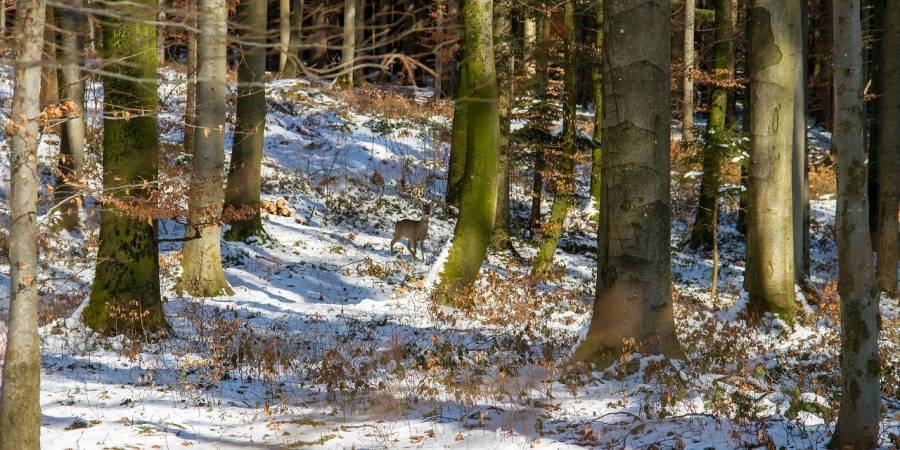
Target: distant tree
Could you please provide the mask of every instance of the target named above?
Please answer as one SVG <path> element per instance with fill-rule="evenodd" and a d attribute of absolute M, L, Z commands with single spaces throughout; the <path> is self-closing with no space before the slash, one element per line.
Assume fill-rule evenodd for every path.
<path fill-rule="evenodd" d="M 590 184 L 590 200 L 594 213 L 593 222 L 599 220 L 599 214 L 602 191 L 601 175 L 602 169 L 602 98 L 603 100 L 602 89 L 603 84 L 601 66 L 603 50 L 603 34 L 602 30 L 603 18 L 603 0 L 598 0 L 595 4 L 596 29 L 593 53 L 595 60 L 592 65 L 591 72 L 593 101 L 595 110 L 594 119 L 592 161 Z"/>
<path fill-rule="evenodd" d="M 229 229 L 225 234 L 226 239 L 232 241 L 245 241 L 253 237 L 262 239 L 266 237 L 259 210 L 261 191 L 261 172 L 266 116 L 265 81 L 265 35 L 258 30 L 265 30 L 267 11 L 267 0 L 244 0 L 237 5 L 235 32 L 239 38 L 241 58 L 238 65 L 238 79 L 234 137 L 225 195 L 226 210 L 241 211 L 238 218 L 231 220 Z"/>
<path fill-rule="evenodd" d="M 564 147 L 557 159 L 555 178 L 554 200 L 551 207 L 550 215 L 543 227 L 543 233 L 531 271 L 536 274 L 543 274 L 550 268 L 558 242 L 564 228 L 574 189 L 574 170 L 577 153 L 577 138 L 578 134 L 577 123 L 577 67 L 578 63 L 576 18 L 574 0 L 568 0 L 563 5 L 563 16 L 565 44 L 565 67 L 563 101 L 563 127 Z"/>
<path fill-rule="evenodd" d="M 344 0 L 343 22 L 342 35 L 342 47 L 341 68 L 338 79 L 338 84 L 346 87 L 350 87 L 354 86 L 353 70 L 356 53 L 356 40 L 357 4 L 358 0 Z"/>
<path fill-rule="evenodd" d="M 896 298 L 900 295 L 898 291 L 897 264 L 900 251 L 898 244 L 898 205 L 900 205 L 900 184 L 895 179 L 900 171 L 900 125 L 900 85 L 900 4 L 892 1 L 885 8 L 884 20 L 885 26 L 883 48 L 884 82 L 884 92 L 881 96 L 883 108 L 881 116 L 884 126 L 880 135 L 881 142 L 878 168 L 881 180 L 894 180 L 892 183 L 885 182 L 880 184 L 878 199 L 879 203 L 876 247 L 878 254 L 876 271 L 878 287 L 884 292 Z"/>
<path fill-rule="evenodd" d="M 794 123 L 793 127 L 792 188 L 793 228 L 795 280 L 798 284 L 803 284 L 809 272 L 810 244 L 810 204 L 808 176 L 808 164 L 806 116 L 806 67 L 807 45 L 805 33 L 808 28 L 808 18 L 807 3 L 803 2 L 799 24 L 800 30 L 796 33 L 798 54 L 795 60 L 796 67 L 794 73 Z"/>
<path fill-rule="evenodd" d="M 833 449 L 869 449 L 878 447 L 881 403 L 880 362 L 878 347 L 879 323 L 879 303 L 874 281 L 871 252 L 872 248 L 868 223 L 868 207 L 864 141 L 864 100 L 862 66 L 862 29 L 860 15 L 860 0 L 834 0 L 834 126 L 832 143 L 836 161 L 837 193 L 837 210 L 836 214 L 839 269 L 838 289 L 841 299 L 841 353 L 840 358 L 842 394 L 838 420 L 829 447 Z"/>
<path fill-rule="evenodd" d="M 748 223 L 745 287 L 749 293 L 751 307 L 755 312 L 771 311 L 790 323 L 796 314 L 794 279 L 792 192 L 792 163 L 795 58 L 800 15 L 800 2 L 784 2 L 780 0 L 754 0 L 748 12 L 750 24 L 748 59 L 752 95 L 749 132 L 751 141 L 749 172 Z"/>
<path fill-rule="evenodd" d="M 68 111 L 65 121 L 60 128 L 60 151 L 57 165 L 58 175 L 54 190 L 54 198 L 58 205 L 60 217 L 60 225 L 67 230 L 73 231 L 79 228 L 79 215 L 81 199 L 78 186 L 84 173 L 85 143 L 86 132 L 85 119 L 84 83 L 81 69 L 84 65 L 84 39 L 85 33 L 82 0 L 67 0 L 65 8 L 58 8 L 56 12 L 59 28 L 64 31 L 61 35 L 61 44 L 58 58 L 61 64 L 58 77 L 61 81 L 60 90 L 60 100 L 64 103 L 71 102 L 77 109 Z"/>
<path fill-rule="evenodd" d="M 601 204 L 596 298 L 588 336 L 574 354 L 574 360 L 606 365 L 622 353 L 623 340 L 633 339 L 642 353 L 680 354 L 675 331 L 672 304 L 670 246 L 671 209 L 669 144 L 670 140 L 671 4 L 669 0 L 637 2 L 604 1 L 603 118 L 604 151 L 602 168 L 603 199 Z"/>
<path fill-rule="evenodd" d="M 224 149 L 226 102 L 226 58 L 227 8 L 225 0 L 199 0 L 198 71 L 196 98 L 198 107 L 194 135 L 194 147 L 190 187 L 188 195 L 188 215 L 181 263 L 183 270 L 180 287 L 192 295 L 204 296 L 230 295 L 234 293 L 225 278 L 221 260 L 220 224 L 224 194 L 223 183 L 225 154 Z"/>
<path fill-rule="evenodd" d="M 705 138 L 706 144 L 702 148 L 702 171 L 699 200 L 694 223 L 691 231 L 690 246 L 695 249 L 711 250 L 715 237 L 713 232 L 717 219 L 717 204 L 719 200 L 719 189 L 721 182 L 721 167 L 724 151 L 728 148 L 726 120 L 726 112 L 728 104 L 729 86 L 733 77 L 732 69 L 733 49 L 732 41 L 734 32 L 732 21 L 732 0 L 715 0 L 714 67 L 709 117 Z"/>
<path fill-rule="evenodd" d="M 492 0 L 465 0 L 463 8 L 463 58 L 471 100 L 467 105 L 467 153 L 459 205 L 459 217 L 456 224 L 449 254 L 442 271 L 439 300 L 447 304 L 460 304 L 459 294 L 474 282 L 480 269 L 490 241 L 494 220 L 498 179 L 499 121 L 496 74 L 494 64 L 492 25 Z"/>
<path fill-rule="evenodd" d="M 537 22 L 538 36 L 533 49 L 534 57 L 534 70 L 533 95 L 539 104 L 546 104 L 548 100 L 548 67 L 549 63 L 548 50 L 551 32 L 551 20 L 547 17 L 540 17 Z M 532 189 L 529 222 L 531 237 L 534 241 L 538 237 L 542 219 L 542 207 L 544 184 L 544 174 L 546 167 L 546 155 L 543 146 L 538 145 L 534 152 Z M 544 111 L 538 111 L 538 115 L 544 116 L 548 108 L 540 108 Z"/>
<path fill-rule="evenodd" d="M 38 268 L 38 243 L 37 204 L 40 181 L 37 163 L 37 150 L 40 133 L 38 118 L 40 111 L 41 60 L 44 43 L 45 13 L 45 2 L 34 0 L 18 0 L 16 7 L 16 21 L 13 39 L 13 58 L 16 74 L 10 123 L 6 127 L 10 148 L 10 189 L 9 193 L 10 235 L 17 238 L 9 240 L 9 257 L 10 303 L 6 346 L 3 365 L 0 401 L 0 450 L 36 450 L 40 448 L 40 430 L 41 426 L 40 395 L 41 352 L 38 331 L 38 313 L 40 302 L 37 280 Z"/>
<path fill-rule="evenodd" d="M 157 222 L 153 210 L 157 205 L 151 193 L 156 189 L 159 153 L 156 111 L 158 104 L 155 12 L 156 0 L 137 0 L 133 2 L 113 2 L 106 5 L 111 12 L 103 29 L 103 56 L 108 63 L 102 78 L 104 91 L 103 132 L 103 186 L 106 199 L 101 214 L 97 263 L 89 303 L 83 314 L 84 322 L 98 332 L 109 335 L 126 334 L 144 336 L 167 328 L 160 295 Z"/>
<path fill-rule="evenodd" d="M 291 0 L 279 0 L 278 5 L 279 16 L 278 17 L 279 32 L 278 61 L 278 72 L 285 73 L 289 70 L 288 63 L 290 56 L 291 20 Z"/>
<path fill-rule="evenodd" d="M 683 142 L 687 144 L 693 141 L 694 113 L 694 91 L 693 72 L 696 62 L 694 43 L 695 21 L 695 6 L 696 0 L 684 0 L 684 19 L 683 42 L 684 47 L 682 85 L 683 90 L 682 121 L 682 130 Z"/>
<path fill-rule="evenodd" d="M 287 58 L 283 74 L 287 76 L 297 76 L 301 71 L 300 62 L 300 53 L 302 45 L 303 19 L 305 8 L 305 0 L 294 0 L 291 2 L 290 25 L 291 29 L 288 46 Z"/>

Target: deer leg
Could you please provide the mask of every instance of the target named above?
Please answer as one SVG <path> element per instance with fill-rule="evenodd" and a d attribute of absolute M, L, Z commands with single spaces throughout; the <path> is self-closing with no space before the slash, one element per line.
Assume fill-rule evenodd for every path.
<path fill-rule="evenodd" d="M 413 239 L 409 239 L 408 242 L 407 248 L 408 248 L 413 258 L 414 259 L 418 259 L 416 253 L 416 249 L 417 241 Z"/>
<path fill-rule="evenodd" d="M 395 235 L 392 240 L 390 244 L 390 253 L 393 254 L 394 252 L 394 246 L 398 240 L 397 236 Z"/>

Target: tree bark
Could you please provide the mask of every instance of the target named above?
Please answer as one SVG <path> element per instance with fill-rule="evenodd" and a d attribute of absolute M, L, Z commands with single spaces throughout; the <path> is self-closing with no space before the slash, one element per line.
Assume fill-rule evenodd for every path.
<path fill-rule="evenodd" d="M 238 68 L 238 78 L 235 127 L 232 152 L 225 194 L 226 210 L 240 212 L 238 219 L 230 221 L 230 228 L 225 234 L 225 239 L 232 241 L 245 241 L 252 238 L 266 239 L 259 209 L 261 193 L 261 172 L 266 116 L 265 81 L 265 36 L 258 32 L 266 27 L 267 0 L 245 0 L 237 5 L 237 33 L 240 39 L 242 56 Z"/>
<path fill-rule="evenodd" d="M 222 216 L 224 163 L 225 157 L 224 146 L 226 103 L 226 58 L 227 8 L 225 0 L 199 0 L 199 14 L 198 57 L 197 103 L 202 106 L 198 110 L 194 138 L 195 145 L 192 162 L 192 171 L 188 202 L 189 210 L 182 256 L 183 275 L 179 286 L 191 295 L 205 297 L 234 294 L 225 278 L 221 260 L 220 225 Z"/>
<path fill-rule="evenodd" d="M 451 140 L 451 147 L 448 166 L 447 185 L 445 200 L 448 205 L 457 206 L 462 192 L 462 184 L 467 156 L 468 108 L 471 101 L 468 81 L 467 68 L 466 64 L 460 64 L 456 98 L 454 105 L 454 114 L 452 119 Z"/>
<path fill-rule="evenodd" d="M 716 214 L 721 174 L 721 161 L 727 145 L 726 112 L 728 105 L 728 90 L 724 84 L 733 78 L 731 61 L 733 53 L 732 41 L 734 30 L 732 24 L 732 0 L 715 0 L 715 16 L 714 75 L 716 83 L 713 87 L 711 95 L 709 119 L 703 149 L 702 174 L 699 199 L 694 223 L 691 232 L 690 246 L 695 249 L 710 250 L 715 238 L 713 222 L 717 220 Z"/>
<path fill-rule="evenodd" d="M 68 113 L 65 121 L 60 128 L 60 152 L 57 165 L 59 175 L 55 183 L 54 198 L 58 205 L 60 217 L 60 227 L 73 232 L 79 228 L 79 213 L 81 201 L 80 186 L 84 172 L 85 120 L 84 82 L 82 78 L 81 68 L 84 64 L 84 19 L 82 14 L 83 0 L 67 0 L 66 4 L 69 8 L 60 8 L 57 12 L 57 19 L 61 29 L 66 31 L 62 34 L 62 44 L 59 57 L 61 64 L 58 77 L 61 81 L 60 94 L 62 103 L 71 102 L 77 109 Z"/>
<path fill-rule="evenodd" d="M 279 44 L 278 51 L 279 58 L 278 71 L 283 74 L 286 72 L 288 65 L 291 30 L 291 0 L 279 0 Z"/>
<path fill-rule="evenodd" d="M 873 242 L 877 251 L 879 215 L 878 211 L 879 203 L 879 168 L 878 164 L 882 139 L 884 98 L 885 81 L 884 76 L 885 69 L 884 36 L 886 27 L 885 18 L 887 11 L 887 0 L 868 0 L 872 7 L 871 19 L 873 23 L 869 31 L 871 42 L 869 71 L 871 75 L 871 87 L 875 94 L 869 105 L 870 123 L 867 146 L 868 154 L 868 172 L 869 223 Z"/>
<path fill-rule="evenodd" d="M 895 179 L 900 172 L 900 125 L 900 87 L 900 6 L 894 1 L 885 7 L 884 57 L 884 93 L 881 98 L 883 107 L 881 117 L 885 125 L 880 135 L 881 140 L 879 166 L 881 180 L 894 180 L 894 183 L 882 183 L 879 190 L 878 227 L 876 246 L 878 254 L 876 273 L 879 288 L 890 296 L 898 297 L 897 263 L 900 252 L 898 245 L 898 207 L 900 207 L 900 183 Z"/>
<path fill-rule="evenodd" d="M 283 75 L 292 77 L 300 74 L 302 61 L 301 57 L 302 39 L 304 7 L 305 7 L 304 0 L 292 0 L 292 6 L 290 16 L 290 24 L 291 30 L 289 40 L 287 57 L 285 69 Z"/>
<path fill-rule="evenodd" d="M 356 39 L 356 4 L 357 0 L 344 0 L 342 46 L 341 69 L 338 79 L 338 84 L 344 87 L 354 87 L 353 69 L 355 57 Z"/>
<path fill-rule="evenodd" d="M 602 88 L 603 82 L 601 69 L 603 50 L 603 34 L 602 30 L 603 20 L 603 0 L 599 0 L 595 5 L 596 23 L 595 47 L 594 51 L 595 59 L 591 71 L 593 100 L 595 110 L 594 119 L 592 161 L 590 185 L 590 199 L 593 216 L 591 220 L 595 222 L 599 221 L 600 203 L 602 192 L 601 176 L 602 168 L 602 98 Z"/>
<path fill-rule="evenodd" d="M 578 131 L 576 122 L 577 104 L 577 36 L 574 0 L 569 0 L 563 5 L 565 50 L 565 65 L 563 102 L 563 122 L 564 148 L 558 158 L 555 174 L 555 194 L 548 220 L 542 227 L 543 233 L 532 268 L 532 273 L 538 275 L 544 274 L 550 267 L 561 235 L 564 228 L 574 189 L 574 170 L 577 153 L 577 144 L 576 140 Z"/>
<path fill-rule="evenodd" d="M 155 217 L 142 217 L 119 205 L 129 204 L 141 209 L 146 206 L 155 207 L 151 195 L 156 186 L 158 168 L 157 83 L 155 0 L 139 0 L 135 3 L 115 2 L 106 7 L 116 10 L 109 18 L 103 33 L 103 55 L 106 60 L 119 62 L 104 68 L 110 74 L 103 77 L 104 96 L 103 147 L 103 177 L 104 195 L 113 201 L 105 201 L 101 214 L 100 239 L 95 276 L 89 303 L 83 314 L 84 322 L 96 331 L 107 335 L 126 334 L 142 337 L 167 328 L 160 297 L 157 223 Z"/>
<path fill-rule="evenodd" d="M 16 73 L 12 111 L 15 132 L 9 136 L 11 172 L 9 198 L 11 235 L 17 238 L 9 240 L 10 288 L 10 304 L 6 346 L 3 366 L 0 417 L 0 450 L 38 450 L 40 446 L 41 415 L 40 410 L 40 385 L 41 355 L 38 331 L 38 313 L 40 301 L 37 282 L 38 266 L 38 246 L 37 201 L 40 182 L 37 164 L 37 150 L 40 133 L 37 117 L 40 112 L 41 59 L 44 42 L 45 14 L 45 2 L 34 0 L 19 0 L 17 4 L 13 54 Z"/>
<path fill-rule="evenodd" d="M 683 145 L 690 145 L 693 140 L 693 132 L 694 96 L 693 71 L 695 64 L 694 31 L 695 27 L 695 0 L 685 0 L 684 5 L 685 15 L 683 36 L 684 44 L 684 70 L 682 82 L 683 86 L 682 125 Z"/>
<path fill-rule="evenodd" d="M 462 191 L 459 203 L 459 217 L 455 228 L 450 251 L 443 269 L 438 297 L 442 303 L 459 305 L 465 300 L 459 295 L 475 281 L 486 253 L 492 232 L 496 205 L 499 137 L 499 124 L 496 74 L 494 65 L 491 0 L 466 0 L 463 7 L 463 63 L 468 77 L 471 101 L 467 106 L 467 154 Z"/>
<path fill-rule="evenodd" d="M 641 2 L 604 2 L 604 42 L 603 79 L 606 83 L 603 92 L 603 135 L 605 140 L 603 172 L 603 194 L 598 243 L 598 266 L 597 295 L 588 336 L 575 353 L 574 360 L 595 363 L 600 367 L 609 364 L 622 352 L 623 340 L 634 339 L 640 352 L 679 355 L 680 351 L 675 332 L 672 305 L 670 249 L 671 204 L 670 197 L 670 127 L 671 2 L 667 0 L 652 0 Z"/>
<path fill-rule="evenodd" d="M 838 420 L 829 447 L 835 449 L 868 449 L 877 447 L 881 405 L 880 362 L 878 350 L 879 306 L 874 282 L 868 221 L 868 207 L 864 142 L 864 109 L 862 63 L 862 38 L 860 14 L 860 0 L 834 0 L 834 130 L 832 143 L 836 161 L 837 193 L 837 234 L 839 269 L 838 289 L 841 299 L 841 353 L 840 357 L 842 393 Z"/>
<path fill-rule="evenodd" d="M 197 0 L 187 0 L 186 12 L 188 25 L 187 60 L 186 94 L 185 115 L 183 134 L 183 145 L 185 153 L 189 155 L 193 154 L 194 142 L 194 131 L 196 120 L 196 88 L 198 61 L 197 58 L 197 36 L 196 32 L 197 22 Z"/>
<path fill-rule="evenodd" d="M 799 284 L 803 284 L 809 272 L 809 254 L 810 245 L 809 220 L 808 156 L 807 152 L 806 125 L 806 95 L 805 91 L 806 69 L 806 40 L 805 36 L 806 22 L 806 2 L 803 3 L 799 25 L 800 31 L 797 35 L 797 41 L 798 54 L 795 60 L 795 82 L 793 140 L 792 174 L 793 226 L 795 281 Z"/>
<path fill-rule="evenodd" d="M 494 55 L 498 82 L 498 99 L 500 132 L 499 143 L 499 173 L 497 201 L 494 224 L 493 238 L 495 246 L 503 246 L 507 242 L 510 223 L 510 118 L 513 98 L 515 67 L 515 56 L 512 43 L 512 0 L 496 0 L 494 4 L 493 19 Z"/>
<path fill-rule="evenodd" d="M 538 145 L 534 152 L 532 192 L 532 199 L 529 219 L 530 237 L 535 240 L 538 236 L 542 220 L 543 178 L 546 165 L 544 146 Z M 545 47 L 548 43 L 550 36 L 550 18 L 542 17 L 538 21 L 539 37 L 539 45 L 535 50 L 535 62 L 534 95 L 541 101 L 547 101 L 548 67 L 548 55 Z"/>
<path fill-rule="evenodd" d="M 749 56 L 752 102 L 750 127 L 751 145 L 749 169 L 748 228 L 745 286 L 750 296 L 750 308 L 757 313 L 767 311 L 775 313 L 787 322 L 792 322 L 796 313 L 794 289 L 794 277 L 792 195 L 792 151 L 796 45 L 798 41 L 800 8 L 799 2 L 784 2 L 780 0 L 754 0 L 748 12 L 750 21 Z"/>

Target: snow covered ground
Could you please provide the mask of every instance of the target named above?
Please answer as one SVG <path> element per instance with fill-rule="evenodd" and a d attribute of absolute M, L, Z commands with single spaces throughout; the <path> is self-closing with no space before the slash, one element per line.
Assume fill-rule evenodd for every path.
<path fill-rule="evenodd" d="M 794 327 L 772 319 L 750 327 L 740 315 L 747 299 L 741 290 L 743 248 L 732 204 L 723 211 L 719 297 L 710 298 L 710 256 L 683 250 L 692 181 L 674 181 L 676 220 L 672 235 L 677 327 L 687 359 L 671 360 L 629 352 L 607 371 L 562 377 L 558 367 L 589 324 L 594 272 L 593 233 L 583 212 L 573 213 L 558 256 L 560 277 L 536 284 L 526 276 L 527 266 L 505 252 L 491 253 L 473 310 L 463 311 L 433 305 L 426 294 L 437 272 L 435 265 L 453 230 L 449 214 L 440 207 L 434 211 L 424 261 L 414 261 L 402 250 L 392 255 L 388 247 L 394 219 L 418 217 L 424 205 L 439 205 L 443 196 L 449 122 L 422 92 L 343 95 L 301 80 L 280 80 L 269 85 L 264 172 L 264 198 L 285 200 L 294 216 L 263 215 L 270 242 L 223 244 L 224 265 L 235 296 L 189 299 L 177 291 L 179 244 L 162 244 L 165 310 L 173 329 L 168 340 L 147 343 L 93 335 L 79 320 L 93 274 L 96 205 L 88 201 L 86 236 L 49 234 L 45 250 L 42 400 L 42 445 L 46 449 L 152 448 L 452 448 L 467 449 L 582 448 L 823 448 L 837 413 L 838 298 L 835 291 L 836 257 L 833 239 L 834 200 L 813 201 L 813 290 L 804 292 L 804 316 Z M 897 445 L 899 430 L 900 305 L 883 297 L 884 448 Z M 160 115 L 161 136 L 169 145 L 179 142 L 183 88 L 176 73 L 164 70 L 159 94 L 166 108 Z M 47 135 L 40 154 L 45 167 L 53 163 L 56 138 Z M 0 285 L 3 315 L 8 304 L 8 266 L 2 266 Z M 3 112 L 8 114 L 11 91 L 7 75 L 0 84 Z M 98 126 L 99 87 L 93 88 L 89 112 Z M 8 179 L 8 148 L 0 153 L 4 198 Z M 178 238 L 183 230 L 174 221 L 162 223 L 165 236 Z M 177 170 L 180 155 L 164 151 L 169 166 Z M 535 254 L 527 241 L 514 242 L 524 256 Z M 418 113 L 399 117 L 395 107 L 403 104 Z"/>

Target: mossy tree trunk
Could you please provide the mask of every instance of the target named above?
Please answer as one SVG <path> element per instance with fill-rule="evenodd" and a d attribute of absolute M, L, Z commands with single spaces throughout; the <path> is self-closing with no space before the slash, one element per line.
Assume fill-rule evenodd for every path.
<path fill-rule="evenodd" d="M 188 201 L 189 208 L 181 263 L 183 271 L 179 286 L 191 295 L 204 297 L 234 294 L 225 278 L 221 258 L 221 225 L 223 197 L 225 115 L 226 111 L 226 58 L 227 8 L 225 0 L 199 0 L 198 73 L 196 96 L 198 105 L 196 126 L 194 130 L 194 149 L 192 161 L 192 170 Z"/>
<path fill-rule="evenodd" d="M 490 241 L 494 220 L 498 180 L 499 118 L 492 30 L 492 0 L 466 0 L 463 9 L 463 62 L 468 78 L 471 101 L 467 106 L 467 155 L 459 206 L 459 217 L 455 228 L 450 251 L 442 272 L 439 290 L 440 301 L 446 304 L 462 304 L 460 294 L 474 282 L 480 269 Z"/>
<path fill-rule="evenodd" d="M 236 34 L 240 37 L 242 57 L 239 61 L 235 127 L 231 157 L 225 193 L 226 211 L 237 214 L 238 218 L 230 219 L 230 227 L 225 234 L 225 239 L 231 241 L 245 241 L 253 238 L 266 239 L 259 209 L 261 193 L 261 172 L 266 116 L 265 81 L 265 35 L 258 31 L 266 28 L 267 0 L 244 0 L 238 4 L 236 14 Z"/>
<path fill-rule="evenodd" d="M 540 17 L 537 22 L 538 34 L 537 44 L 533 50 L 535 63 L 533 94 L 537 100 L 543 102 L 547 102 L 548 70 L 548 54 L 547 47 L 550 37 L 550 20 L 545 17 Z M 532 189 L 529 221 L 530 235 L 532 239 L 536 239 L 539 235 L 542 218 L 542 207 L 544 183 L 544 174 L 546 167 L 545 153 L 543 146 L 538 145 L 534 152 Z"/>
<path fill-rule="evenodd" d="M 38 237 L 37 204 L 40 181 L 37 163 L 37 150 L 40 131 L 37 119 L 40 112 L 41 63 L 44 40 L 45 16 L 45 3 L 41 1 L 19 0 L 17 4 L 13 52 L 16 75 L 11 116 L 15 123 L 6 127 L 16 130 L 7 136 L 10 144 L 10 189 L 9 193 L 10 235 L 17 238 L 9 240 L 9 259 L 10 301 L 6 348 L 3 361 L 0 419 L 0 450 L 38 450 L 40 446 L 41 415 L 40 399 L 41 352 L 38 331 L 38 313 L 40 302 L 37 279 L 38 269 Z"/>
<path fill-rule="evenodd" d="M 750 296 L 750 308 L 757 313 L 767 311 L 775 313 L 788 322 L 792 322 L 796 313 L 794 286 L 795 273 L 793 251 L 792 176 L 793 120 L 797 33 L 799 34 L 800 4 L 778 0 L 754 0 L 748 12 L 750 25 L 748 65 L 750 69 L 752 104 L 750 120 L 751 150 L 748 170 L 749 182 L 745 287 Z"/>
<path fill-rule="evenodd" d="M 565 61 L 563 112 L 564 149 L 558 156 L 555 173 L 555 194 L 548 220 L 542 227 L 543 233 L 532 268 L 532 273 L 539 275 L 545 273 L 551 266 L 554 254 L 564 227 L 574 190 L 574 171 L 577 148 L 576 98 L 577 94 L 577 36 L 574 0 L 569 0 L 563 5 L 565 46 Z"/>
<path fill-rule="evenodd" d="M 596 23 L 595 45 L 593 52 L 595 58 L 591 71 L 592 91 L 595 110 L 593 136 L 592 162 L 590 184 L 590 193 L 591 210 L 595 213 L 591 220 L 595 222 L 599 220 L 600 203 L 602 190 L 601 180 L 602 162 L 602 84 L 602 73 L 601 69 L 603 49 L 603 0 L 599 0 L 595 5 Z"/>
<path fill-rule="evenodd" d="M 510 220 L 510 117 L 514 91 L 515 55 L 513 50 L 512 13 L 512 0 L 495 0 L 494 5 L 493 29 L 495 66 L 497 71 L 498 86 L 500 135 L 499 142 L 499 174 L 497 200 L 493 234 L 494 245 L 503 246 L 508 239 Z"/>
<path fill-rule="evenodd" d="M 834 0 L 834 130 L 832 143 L 836 161 L 837 195 L 837 211 L 836 215 L 839 268 L 838 290 L 841 298 L 841 352 L 840 359 L 842 386 L 841 402 L 837 424 L 829 447 L 835 449 L 870 449 L 878 446 L 881 403 L 880 366 L 878 347 L 879 323 L 879 303 L 874 280 L 871 254 L 872 248 L 868 223 L 868 206 L 864 141 L 864 112 L 862 60 L 862 28 L 860 16 L 860 0 Z"/>
<path fill-rule="evenodd" d="M 719 200 L 719 189 L 721 177 L 721 164 L 727 144 L 726 119 L 729 93 L 727 86 L 733 77 L 731 63 L 733 52 L 732 40 L 734 31 L 732 20 L 732 0 L 715 0 L 714 84 L 711 94 L 709 118 L 703 149 L 702 171 L 699 200 L 694 223 L 691 231 L 690 248 L 708 250 L 712 249 L 715 237 L 713 231 L 715 227 L 713 222 L 718 220 L 716 204 Z"/>
<path fill-rule="evenodd" d="M 81 200 L 79 193 L 84 171 L 85 124 L 84 113 L 84 82 L 81 77 L 81 69 L 84 63 L 84 19 L 81 12 L 83 0 L 67 0 L 67 8 L 57 9 L 57 19 L 62 32 L 59 56 L 61 63 L 58 77 L 61 81 L 60 92 L 60 102 L 72 102 L 78 109 L 67 114 L 66 120 L 60 127 L 60 152 L 57 165 L 58 173 L 54 191 L 54 198 L 58 205 L 60 217 L 60 226 L 66 230 L 73 231 L 79 228 L 79 215 Z"/>
<path fill-rule="evenodd" d="M 451 134 L 451 148 L 449 158 L 447 188 L 445 199 L 448 205 L 457 206 L 461 195 L 462 182 L 464 175 L 467 155 L 468 109 L 471 100 L 470 96 L 467 69 L 466 64 L 461 64 L 459 70 L 459 81 L 457 85 Z"/>
<path fill-rule="evenodd" d="M 102 78 L 104 88 L 103 173 L 104 195 L 115 200 L 104 202 L 101 218 L 97 264 L 89 304 L 83 314 L 84 322 L 98 332 L 109 335 L 124 333 L 136 336 L 144 336 L 167 328 L 160 297 L 157 221 L 154 217 L 144 217 L 132 211 L 156 207 L 151 195 L 156 186 L 158 167 L 157 87 L 156 28 L 154 24 L 156 5 L 155 0 L 140 0 L 136 2 L 112 2 L 106 6 L 115 11 L 103 31 L 103 55 L 107 61 L 119 62 L 105 67 L 109 74 Z M 135 208 L 121 208 L 117 203 L 129 204 Z"/>
<path fill-rule="evenodd" d="M 602 206 L 598 244 L 598 267 L 597 296 L 588 335 L 573 356 L 574 360 L 605 366 L 621 354 L 624 339 L 635 339 L 639 352 L 678 355 L 680 351 L 675 332 L 672 304 L 670 246 L 671 207 L 670 194 L 670 127 L 671 1 L 653 0 L 644 3 L 604 1 L 603 118 L 604 153 Z"/>
<path fill-rule="evenodd" d="M 884 7 L 884 20 L 885 26 L 883 46 L 883 76 L 884 94 L 880 96 L 882 103 L 881 118 L 886 125 L 880 133 L 880 152 L 878 169 L 882 180 L 894 180 L 894 183 L 880 183 L 878 198 L 879 205 L 876 244 L 878 255 L 876 271 L 877 283 L 882 291 L 896 298 L 900 295 L 898 291 L 897 264 L 900 251 L 898 244 L 899 229 L 897 218 L 900 201 L 900 184 L 895 179 L 900 170 L 900 125 L 900 86 L 900 4 L 892 2 Z"/>

